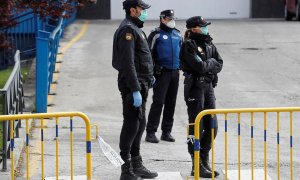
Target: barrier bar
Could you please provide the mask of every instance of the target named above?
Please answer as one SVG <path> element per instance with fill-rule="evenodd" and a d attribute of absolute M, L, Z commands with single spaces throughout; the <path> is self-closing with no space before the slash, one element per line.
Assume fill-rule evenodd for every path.
<path fill-rule="evenodd" d="M 240 127 L 240 122 L 241 120 L 240 113 L 238 113 L 238 180 L 242 179 L 241 178 L 241 168 L 240 166 L 241 156 L 240 143 L 241 145 L 240 136 L 241 132 L 239 131 L 241 130 Z"/>
<path fill-rule="evenodd" d="M 251 116 L 251 174 L 252 180 L 254 180 L 254 115 L 252 111 Z"/>
<path fill-rule="evenodd" d="M 227 123 L 228 116 L 226 113 L 225 116 L 225 179 L 228 179 L 228 143 L 227 130 L 228 132 Z"/>
<path fill-rule="evenodd" d="M 74 169 L 73 164 L 74 163 L 73 156 L 73 120 L 71 116 L 70 119 L 70 146 L 71 162 L 71 167 L 70 165 L 71 169 L 71 180 L 73 180 L 74 173 Z"/>
<path fill-rule="evenodd" d="M 42 180 L 46 179 L 45 178 L 44 169 L 44 118 L 41 118 L 40 122 L 41 124 L 41 153 L 42 169 L 42 178 L 41 176 Z"/>
<path fill-rule="evenodd" d="M 280 114 L 281 113 L 277 112 L 277 179 L 280 180 Z"/>
<path fill-rule="evenodd" d="M 30 120 L 26 119 L 26 180 L 29 180 L 29 123 L 28 121 Z"/>
<path fill-rule="evenodd" d="M 267 180 L 267 132 L 266 127 L 267 129 L 267 124 L 266 119 L 267 121 L 266 112 L 264 112 L 264 179 Z"/>
<path fill-rule="evenodd" d="M 58 141 L 59 143 L 58 138 L 58 117 L 55 118 L 56 120 L 55 119 L 56 123 L 56 180 L 60 179 L 59 178 L 59 157 L 58 159 L 59 153 L 59 145 Z"/>
<path fill-rule="evenodd" d="M 290 110 L 290 172 L 291 180 L 295 179 L 293 177 L 293 132 L 292 123 L 293 119 L 292 117 L 292 113 Z"/>
<path fill-rule="evenodd" d="M 214 117 L 215 116 L 217 115 L 211 115 L 212 119 L 211 124 L 211 134 L 212 142 L 211 140 L 212 148 L 212 154 L 214 154 L 214 122 L 215 124 L 214 120 L 215 122 Z M 211 160 L 212 166 L 212 180 L 214 180 L 214 156 L 212 156 L 212 162 Z"/>
<path fill-rule="evenodd" d="M 10 152 L 11 164 L 11 180 L 14 180 L 14 151 L 13 153 L 14 149 L 14 122 L 12 121 L 10 121 L 10 142 L 11 140 L 10 145 L 10 150 L 11 154 Z"/>

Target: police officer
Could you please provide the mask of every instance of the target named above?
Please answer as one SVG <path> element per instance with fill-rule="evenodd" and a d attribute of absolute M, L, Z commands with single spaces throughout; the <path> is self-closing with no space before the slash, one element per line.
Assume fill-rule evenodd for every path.
<path fill-rule="evenodd" d="M 119 71 L 118 78 L 118 87 L 122 97 L 123 109 L 123 124 L 120 136 L 120 141 L 119 145 L 121 158 L 124 160 L 125 164 L 122 165 L 121 170 L 122 170 L 120 180 L 141 180 L 141 178 L 153 178 L 159 175 L 155 172 L 152 172 L 143 166 L 142 159 L 140 153 L 140 146 L 141 138 L 145 128 L 146 123 L 145 112 L 145 107 L 149 89 L 153 84 L 153 63 L 150 50 L 148 44 L 145 33 L 141 29 L 147 16 L 147 10 L 150 6 L 141 0 L 125 0 L 123 3 L 123 7 L 126 13 L 126 18 L 121 23 L 114 36 L 113 51 L 113 58 L 112 63 L 113 67 Z"/>
<path fill-rule="evenodd" d="M 223 61 L 216 48 L 208 31 L 208 27 L 211 23 L 206 21 L 200 16 L 190 17 L 186 22 L 186 26 L 187 30 L 185 34 L 185 39 L 182 46 L 180 55 L 181 63 L 181 68 L 184 73 L 185 78 L 184 83 L 184 95 L 186 103 L 189 120 L 189 123 L 194 123 L 198 113 L 206 109 L 215 109 L 215 99 L 214 88 L 217 84 L 217 75 L 222 69 Z M 212 171 L 209 162 L 209 152 L 211 148 L 211 123 L 214 123 L 215 135 L 216 136 L 218 128 L 217 117 L 205 116 L 201 121 L 200 128 L 201 138 L 200 142 L 201 146 L 200 153 L 200 176 L 206 178 L 212 177 Z M 188 151 L 194 160 L 194 152 L 193 141 L 191 138 L 188 144 Z M 190 125 L 189 132 L 190 135 L 194 135 L 194 127 Z M 193 165 L 191 175 L 194 176 L 194 167 Z M 219 174 L 216 170 L 213 175 L 218 176 Z"/>
<path fill-rule="evenodd" d="M 179 55 L 182 39 L 180 31 L 175 28 L 175 23 L 174 10 L 166 10 L 161 12 L 160 17 L 160 26 L 151 32 L 148 38 L 148 40 L 154 62 L 154 75 L 156 79 L 156 84 L 153 90 L 153 102 L 149 113 L 148 120 L 146 128 L 147 134 L 145 140 L 152 143 L 158 143 L 159 141 L 155 135 L 156 132 L 159 125 L 161 113 L 164 105 L 164 109 L 161 128 L 162 130 L 161 140 L 172 142 L 176 141 L 171 134 L 174 118 L 173 119 L 175 108 L 178 89 L 179 75 Z"/>

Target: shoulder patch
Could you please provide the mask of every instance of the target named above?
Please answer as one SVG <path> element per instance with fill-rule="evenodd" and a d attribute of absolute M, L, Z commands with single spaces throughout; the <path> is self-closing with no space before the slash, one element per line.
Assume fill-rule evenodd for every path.
<path fill-rule="evenodd" d="M 126 35 L 126 40 L 130 41 L 131 39 L 132 41 L 132 33 L 126 33 L 125 37 Z"/>

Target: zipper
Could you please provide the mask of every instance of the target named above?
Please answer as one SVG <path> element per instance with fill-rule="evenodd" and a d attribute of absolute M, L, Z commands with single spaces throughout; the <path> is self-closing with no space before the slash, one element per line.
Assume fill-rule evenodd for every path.
<path fill-rule="evenodd" d="M 170 33 L 171 44 L 172 54 L 172 68 L 173 70 L 174 62 L 174 54 L 173 50 L 174 52 L 173 47 L 172 35 L 173 29 Z"/>

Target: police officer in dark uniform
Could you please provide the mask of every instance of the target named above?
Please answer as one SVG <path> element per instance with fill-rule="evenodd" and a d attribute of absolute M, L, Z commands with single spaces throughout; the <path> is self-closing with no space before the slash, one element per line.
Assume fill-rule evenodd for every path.
<path fill-rule="evenodd" d="M 208 27 L 211 23 L 206 21 L 200 16 L 190 17 L 186 22 L 186 26 L 187 30 L 185 34 L 185 39 L 182 46 L 180 55 L 181 63 L 181 68 L 184 73 L 185 78 L 184 83 L 184 95 L 187 107 L 187 110 L 189 118 L 189 123 L 194 123 L 196 117 L 202 110 L 209 109 L 215 109 L 215 99 L 214 88 L 217 84 L 217 75 L 222 69 L 223 61 L 212 41 L 212 39 L 208 32 Z M 216 115 L 213 119 L 211 116 L 205 116 L 201 121 L 200 128 L 201 138 L 200 142 L 201 146 L 200 153 L 200 176 L 206 178 L 212 178 L 212 171 L 209 162 L 209 152 L 211 148 L 211 123 L 214 123 L 215 132 L 215 136 L 217 135 L 218 125 Z M 194 150 L 193 141 L 191 138 L 188 144 L 188 149 L 193 161 L 194 157 Z M 190 135 L 194 135 L 194 127 L 190 125 L 189 132 Z M 193 165 L 191 175 L 194 176 L 194 167 Z M 218 171 L 214 171 L 215 176 L 219 175 Z"/>
<path fill-rule="evenodd" d="M 118 87 L 122 97 L 123 109 L 123 124 L 120 136 L 120 141 L 119 146 L 121 151 L 120 154 L 125 163 L 121 168 L 122 171 L 120 180 L 141 180 L 141 178 L 154 178 L 158 176 L 157 172 L 152 172 L 143 166 L 140 150 L 141 137 L 145 129 L 146 122 L 145 113 L 145 107 L 149 89 L 153 84 L 153 63 L 148 43 L 145 34 L 141 29 L 147 16 L 147 10 L 150 6 L 141 0 L 125 0 L 123 3 L 123 7 L 126 13 L 126 18 L 121 23 L 114 36 L 113 51 L 113 58 L 112 63 L 113 67 L 119 71 L 118 78 Z"/>
<path fill-rule="evenodd" d="M 171 133 L 174 120 L 173 116 L 174 116 L 177 94 L 178 90 L 179 74 L 179 55 L 180 49 L 182 42 L 182 37 L 179 30 L 175 29 L 175 21 L 174 10 L 166 10 L 161 12 L 160 17 L 160 26 L 151 32 L 148 38 L 148 40 L 154 62 L 154 75 L 156 79 L 156 83 L 153 89 L 153 102 L 149 113 L 148 120 L 146 128 L 147 134 L 145 140 L 152 143 L 158 143 L 159 141 L 155 135 L 159 124 L 163 106 L 164 109 L 161 128 L 162 130 L 161 140 L 172 142 L 176 140 L 172 137 Z"/>

